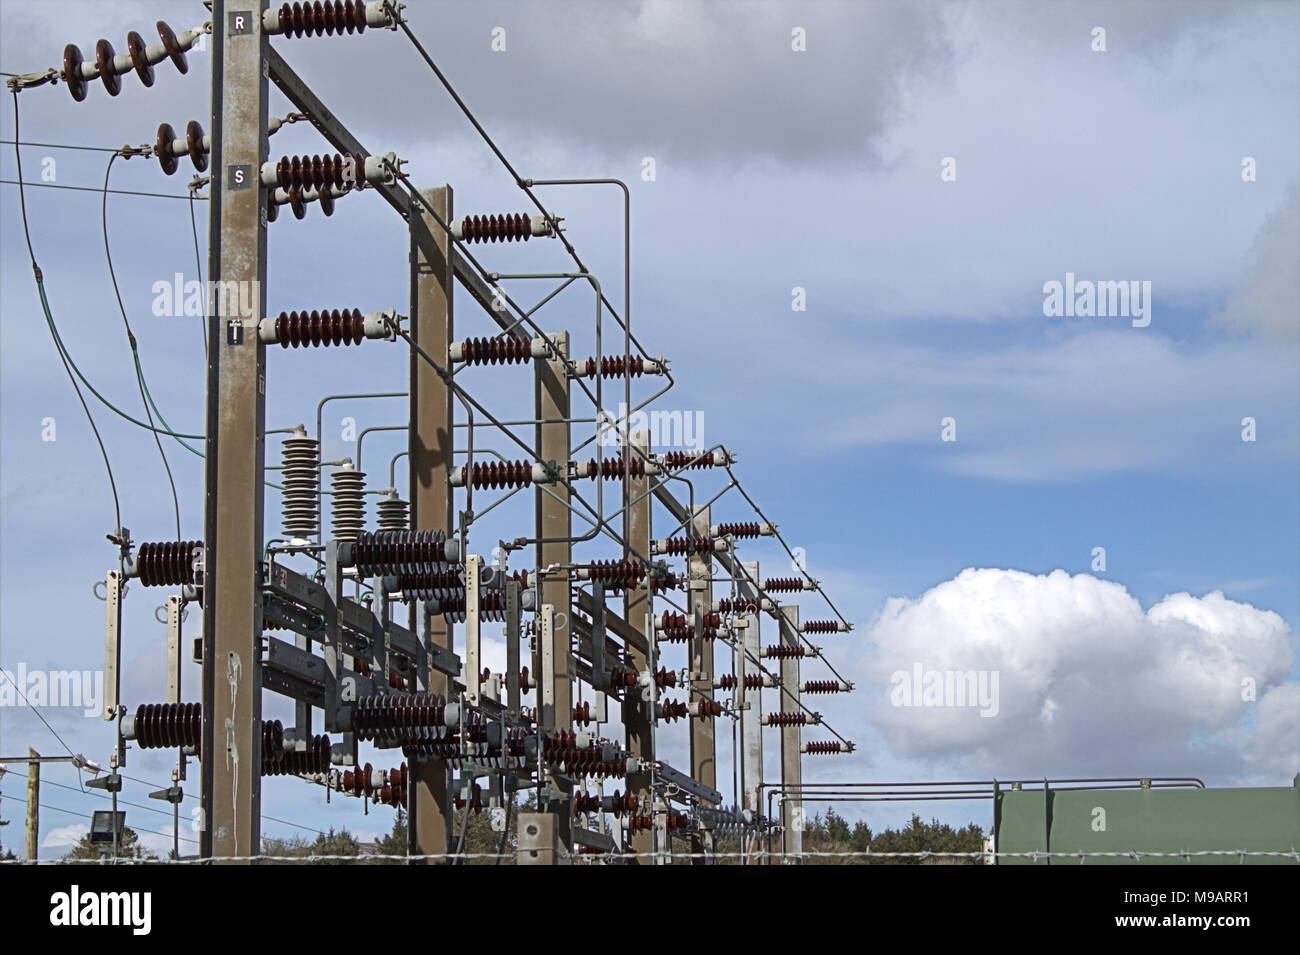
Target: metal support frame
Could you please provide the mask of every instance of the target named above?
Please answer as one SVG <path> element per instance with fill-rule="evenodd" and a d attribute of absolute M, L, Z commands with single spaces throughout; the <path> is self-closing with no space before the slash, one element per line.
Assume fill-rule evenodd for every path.
<path fill-rule="evenodd" d="M 105 721 L 115 720 L 118 714 L 120 687 L 120 638 L 122 615 L 121 607 L 122 587 L 122 576 L 118 569 L 109 569 L 105 577 L 105 672 L 104 676 L 105 696 L 103 715 Z"/>
<path fill-rule="evenodd" d="M 465 662 L 464 683 L 466 687 L 464 697 L 468 704 L 478 706 L 481 694 L 481 654 L 480 583 L 483 565 L 481 555 L 466 555 L 464 567 L 466 600 L 465 623 Z"/>
<path fill-rule="evenodd" d="M 409 446 L 411 526 L 415 530 L 440 529 L 451 536 L 454 514 L 450 474 L 454 461 L 452 390 L 413 349 L 410 358 L 410 435 Z M 431 356 L 445 355 L 454 333 L 454 283 L 448 255 L 448 238 L 421 204 L 409 204 L 411 280 L 410 324 L 413 341 Z M 452 813 L 448 795 L 447 768 L 443 760 L 414 760 L 410 766 L 412 783 L 408 788 L 409 846 L 412 855 L 444 854 L 451 841 Z M 452 650 L 453 630 L 442 615 L 430 616 L 421 606 L 414 609 L 411 628 L 428 634 L 428 642 Z M 454 194 L 449 185 L 421 193 L 445 221 L 451 220 Z M 451 686 L 448 677 L 424 664 L 416 684 L 433 693 L 446 694 Z M 422 238 L 421 234 L 433 236 L 432 248 Z"/>
<path fill-rule="evenodd" d="M 266 194 L 258 185 L 258 170 L 267 157 L 268 86 L 266 60 L 269 47 L 260 22 L 265 0 L 230 11 L 225 0 L 213 0 L 211 186 L 209 280 L 228 293 L 208 303 L 209 340 L 206 460 L 203 680 L 202 804 L 201 855 L 236 858 L 260 852 L 261 731 L 260 664 L 261 603 L 259 593 L 263 536 L 265 396 L 265 351 L 257 332 L 257 319 L 265 313 L 266 241 Z M 251 301 L 253 315 L 239 314 L 240 301 Z"/>

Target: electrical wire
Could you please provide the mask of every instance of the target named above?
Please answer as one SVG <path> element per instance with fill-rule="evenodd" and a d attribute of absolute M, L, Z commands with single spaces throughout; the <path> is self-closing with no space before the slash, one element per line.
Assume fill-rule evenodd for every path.
<path fill-rule="evenodd" d="M 179 502 L 174 477 L 156 429 L 153 428 L 153 420 L 150 408 L 152 401 L 146 395 L 143 372 L 138 351 L 138 344 L 129 323 L 112 262 L 107 220 L 107 203 L 109 178 L 114 163 L 121 153 L 115 152 L 110 156 L 106 169 L 101 211 L 103 237 L 108 269 L 134 361 L 137 383 L 151 432 L 166 472 L 173 499 L 177 542 L 181 540 L 181 526 Z"/>
<path fill-rule="evenodd" d="M 34 182 L 27 182 L 26 186 L 45 188 L 52 188 L 99 193 L 105 191 L 101 188 L 54 183 Z M 115 190 L 107 190 L 115 194 L 171 199 L 187 200 L 188 196 L 179 194 L 167 194 L 134 190 Z M 20 186 L 25 185 L 15 180 L 0 179 L 0 183 Z M 201 200 L 206 200 L 206 197 L 197 197 Z"/>
<path fill-rule="evenodd" d="M 100 449 L 105 465 L 114 503 L 115 519 L 115 528 L 122 528 L 119 499 L 109 457 L 101 435 L 83 395 L 69 367 L 71 363 L 62 346 L 54 326 L 44 287 L 42 271 L 36 261 L 30 235 L 25 202 L 25 191 L 22 178 L 20 148 L 15 145 L 21 214 L 25 238 L 38 291 L 48 324 L 60 354 L 61 360 L 86 415 Z M 13 94 L 15 130 L 15 142 L 20 141 L 18 94 L 14 89 Z"/>
<path fill-rule="evenodd" d="M 196 198 L 196 188 L 191 186 L 189 194 L 189 204 L 194 244 L 196 264 L 196 272 L 200 287 L 204 287 L 200 250 L 194 202 Z M 200 322 L 203 335 L 205 362 L 209 355 L 208 332 L 206 317 L 204 321 Z"/>
<path fill-rule="evenodd" d="M 22 689 L 9 673 L 8 671 L 0 667 L 0 672 L 15 688 L 26 704 L 43 724 L 56 738 L 71 757 L 76 755 L 57 732 L 45 718 L 38 707 L 32 704 Z"/>

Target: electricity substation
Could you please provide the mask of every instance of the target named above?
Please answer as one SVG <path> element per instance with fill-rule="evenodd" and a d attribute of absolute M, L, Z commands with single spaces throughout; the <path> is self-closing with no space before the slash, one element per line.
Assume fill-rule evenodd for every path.
<path fill-rule="evenodd" d="M 168 176 L 192 170 L 208 191 L 206 419 L 202 540 L 170 539 L 163 511 L 155 527 L 115 528 L 113 564 L 105 576 L 105 721 L 116 734 L 106 789 L 140 749 L 175 750 L 174 789 L 196 771 L 201 800 L 200 857 L 249 862 L 261 854 L 262 780 L 270 776 L 407 813 L 411 861 L 455 861 L 470 813 L 487 813 L 520 864 L 707 864 L 723 838 L 749 863 L 799 860 L 802 763 L 852 752 L 854 744 L 821 719 L 818 700 L 854 689 L 821 655 L 852 629 L 739 479 L 739 450 L 722 443 L 665 450 L 638 424 L 674 386 L 671 350 L 689 341 L 656 342 L 654 318 L 632 320 L 627 187 L 615 179 L 523 179 L 473 116 L 390 0 L 326 0 L 278 5 L 214 0 L 204 24 L 177 32 L 159 20 L 156 44 L 131 31 L 123 54 L 100 38 L 91 57 L 69 42 L 59 66 L 9 80 L 16 100 L 67 94 L 80 103 L 118 95 L 124 83 L 164 84 L 202 42 L 211 61 L 211 116 L 180 127 L 149 117 L 150 144 L 134 149 Z M 430 70 L 430 87 L 456 104 L 520 188 L 520 210 L 487 212 L 432 178 L 378 141 L 364 144 L 290 66 L 295 46 L 337 43 L 358 73 L 374 30 L 402 31 Z M 277 274 L 268 264 L 268 235 L 278 229 L 310 229 L 335 243 L 334 261 L 346 263 L 357 238 L 329 231 L 336 203 L 387 203 L 409 246 L 409 272 L 385 301 L 305 302 L 270 314 Z M 550 202 L 584 186 L 623 191 L 624 274 L 599 277 L 588 271 Z M 286 368 L 356 348 L 380 351 L 384 370 L 358 392 L 340 393 L 320 374 L 316 422 L 286 430 L 268 394 Z M 328 401 L 383 399 L 406 443 L 391 460 L 362 471 L 360 453 L 325 461 L 321 414 Z M 123 650 L 158 638 L 122 626 L 125 587 L 166 607 L 166 681 L 151 698 L 124 698 Z M 492 261 L 505 243 L 514 257 L 559 246 L 569 267 L 497 272 Z M 278 155 L 272 144 L 289 123 L 309 125 L 322 141 L 310 154 Z M 789 555 L 769 577 L 745 551 L 763 537 Z M 491 382 L 509 374 L 532 386 L 533 405 L 504 400 Z M 262 718 L 270 693 L 292 700 L 293 722 Z M 201 661 L 201 687 L 182 686 L 183 662 Z M 510 513 L 512 532 L 485 531 L 485 518 Z M 484 643 L 505 644 L 505 666 L 490 667 Z M 764 739 L 779 741 L 779 765 L 764 765 Z M 289 117 L 272 115 L 273 90 L 293 105 Z"/>

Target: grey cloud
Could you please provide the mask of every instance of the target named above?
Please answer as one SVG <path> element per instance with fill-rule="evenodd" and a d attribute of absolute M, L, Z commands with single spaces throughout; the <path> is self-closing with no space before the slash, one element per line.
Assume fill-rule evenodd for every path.
<path fill-rule="evenodd" d="M 1282 204 L 1268 219 L 1259 232 L 1252 250 L 1251 263 L 1241 284 L 1222 310 L 1212 317 L 1215 323 L 1233 330 L 1269 339 L 1300 340 L 1300 237 L 1300 186 L 1293 185 Z"/>

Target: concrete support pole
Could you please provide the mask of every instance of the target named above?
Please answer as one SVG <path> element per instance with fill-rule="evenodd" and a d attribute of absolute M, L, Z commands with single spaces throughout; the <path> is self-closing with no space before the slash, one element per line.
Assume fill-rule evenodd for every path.
<path fill-rule="evenodd" d="M 801 759 L 802 729 L 797 724 L 780 728 L 782 785 L 787 791 L 802 784 Z M 783 843 L 787 859 L 802 861 L 803 808 L 801 801 L 783 798 L 781 802 L 782 810 L 782 824 L 785 829 Z M 800 706 L 800 661 L 797 656 L 781 660 L 781 713 L 796 714 L 803 712 Z M 799 634 L 799 608 L 794 606 L 781 606 L 780 641 L 783 647 L 796 647 L 802 644 Z"/>
<path fill-rule="evenodd" d="M 762 713 L 762 688 L 750 689 L 745 686 L 747 677 L 763 677 L 758 662 L 762 660 L 760 621 L 762 612 L 746 613 L 741 619 L 745 626 L 740 629 L 736 697 L 736 704 L 741 716 L 742 808 L 756 820 L 765 811 L 759 791 L 763 776 Z M 737 589 L 740 599 L 758 600 L 758 590 L 747 580 L 760 581 L 758 562 L 744 562 L 740 564 L 743 572 Z"/>
<path fill-rule="evenodd" d="M 690 719 L 691 776 L 710 788 L 716 788 L 716 718 L 700 719 Z M 698 635 L 703 619 L 712 611 L 712 585 L 713 561 L 709 555 L 702 556 L 692 553 L 688 561 L 690 607 Z M 695 677 L 692 686 L 701 692 L 690 694 L 689 704 L 694 708 L 702 701 L 713 698 L 714 658 L 714 641 L 696 638 L 690 643 L 690 670 Z M 711 524 L 710 507 L 696 508 L 691 524 L 683 531 L 691 538 L 708 538 Z M 692 852 L 696 854 L 713 851 L 712 832 L 706 827 L 700 836 L 693 840 Z M 693 862 L 700 863 L 705 861 L 697 857 Z"/>
<path fill-rule="evenodd" d="M 263 543 L 265 392 L 265 348 L 260 342 L 256 324 L 265 311 L 267 193 L 258 182 L 260 164 L 267 159 L 268 80 L 265 66 L 268 43 L 260 22 L 265 0 L 235 6 L 216 0 L 213 7 L 211 188 L 209 277 L 215 290 L 208 304 L 209 338 L 206 476 L 203 675 L 202 796 L 204 815 L 201 843 L 202 856 L 245 857 L 260 852 L 261 623 L 260 566 Z"/>
<path fill-rule="evenodd" d="M 412 530 L 441 529 L 450 536 L 455 526 L 450 472 L 454 464 L 453 391 L 423 358 L 412 349 L 410 360 L 410 421 L 409 456 Z M 410 256 L 411 267 L 410 326 L 413 340 L 435 361 L 444 361 L 454 334 L 453 286 L 453 261 L 448 248 L 448 237 L 422 204 L 412 201 L 410 208 L 411 221 Z M 411 855 L 438 855 L 447 852 L 451 827 L 446 764 L 442 759 L 421 759 L 410 763 L 411 784 L 408 788 L 408 844 Z M 413 610 L 412 631 L 427 635 L 430 643 L 451 650 L 454 634 L 442 615 L 430 616 L 419 605 Z M 453 216 L 453 193 L 450 185 L 422 191 L 422 195 L 446 222 Z M 449 678 L 426 664 L 417 676 L 417 688 L 446 695 Z M 421 249 L 415 234 L 420 225 L 429 231 L 443 257 L 432 262 Z"/>
<path fill-rule="evenodd" d="M 623 535 L 629 546 L 642 555 L 650 555 L 652 498 L 648 493 L 649 477 L 628 477 L 628 499 L 634 502 L 624 515 Z M 640 686 L 625 690 L 622 712 L 628 755 L 653 759 L 653 745 L 651 704 L 642 698 Z M 651 609 L 650 595 L 643 585 L 626 590 L 624 606 L 624 619 L 631 626 L 643 634 L 648 648 L 655 639 L 653 624 L 647 627 L 647 615 Z M 636 795 L 640 806 L 649 807 L 650 773 L 627 774 L 627 793 Z M 626 461 L 637 457 L 635 448 L 644 453 L 649 453 L 649 431 L 632 430 L 628 439 L 630 447 L 623 450 Z M 653 833 L 641 830 L 630 839 L 633 852 L 649 854 L 653 851 Z M 638 672 L 644 672 L 649 665 L 648 653 L 629 646 L 627 652 L 630 666 Z M 638 864 L 649 864 L 648 855 L 637 860 Z"/>
<path fill-rule="evenodd" d="M 547 730 L 567 730 L 572 726 L 573 668 L 570 649 L 572 612 L 569 571 L 545 572 L 548 567 L 569 565 L 572 559 L 572 516 L 568 506 L 568 486 L 558 483 L 535 488 L 536 535 L 540 541 L 536 547 L 537 566 L 543 573 L 538 601 L 553 608 L 550 654 L 551 676 L 549 702 L 541 707 L 540 723 Z M 535 409 L 538 422 L 535 431 L 535 442 L 541 461 L 555 465 L 563 474 L 569 457 L 570 439 L 570 412 L 569 377 L 561 360 L 534 360 Z M 571 832 L 572 806 L 566 802 L 557 816 L 557 838 L 563 852 L 572 851 Z M 563 356 L 569 356 L 569 334 L 565 332 L 550 336 L 553 344 Z M 558 779 L 554 781 L 565 796 L 572 797 L 572 781 Z"/>

